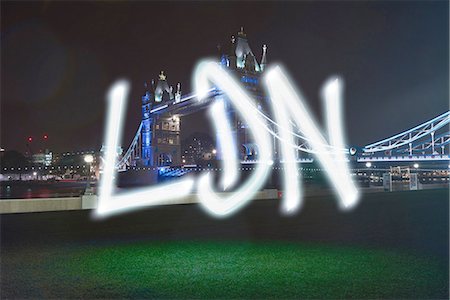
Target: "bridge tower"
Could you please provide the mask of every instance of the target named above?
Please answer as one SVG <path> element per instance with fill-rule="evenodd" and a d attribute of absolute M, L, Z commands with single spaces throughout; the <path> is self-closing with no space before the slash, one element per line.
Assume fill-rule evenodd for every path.
<path fill-rule="evenodd" d="M 220 60 L 222 65 L 230 70 L 246 89 L 249 94 L 256 100 L 258 108 L 267 113 L 269 107 L 261 83 L 261 77 L 267 64 L 267 46 L 263 44 L 262 51 L 262 57 L 259 63 L 249 44 L 245 31 L 242 26 L 240 30 L 237 34 L 237 37 L 233 36 L 231 38 L 229 53 L 222 53 Z M 230 105 L 228 108 L 229 116 L 233 123 L 234 133 L 237 144 L 241 146 L 241 151 L 242 159 L 257 159 L 258 146 L 250 141 L 247 126 L 239 117 L 236 111 Z M 276 152 L 276 144 L 274 140 L 273 144 L 275 154 Z"/>
<path fill-rule="evenodd" d="M 180 119 L 178 115 L 167 112 L 160 108 L 164 108 L 180 100 L 181 96 L 181 86 L 178 82 L 176 93 L 173 92 L 173 87 L 168 84 L 166 75 L 161 71 L 157 84 L 152 81 L 152 93 L 147 89 L 146 93 L 142 98 L 142 104 L 141 153 L 141 163 L 146 166 L 154 166 L 177 165 L 181 164 L 180 123 Z"/>
<path fill-rule="evenodd" d="M 168 82 L 166 76 L 162 70 L 156 84 L 153 80 L 150 88 L 146 86 L 146 92 L 142 99 L 142 118 L 140 158 L 143 165 L 148 166 L 154 166 L 177 165 L 181 164 L 180 125 L 180 116 L 174 106 L 178 106 L 182 109 L 189 110 L 189 101 L 181 104 L 181 87 L 178 82 L 175 92 Z M 228 69 L 243 86 L 256 102 L 258 108 L 267 113 L 269 108 L 260 80 L 267 63 L 267 45 L 262 46 L 262 57 L 259 63 L 250 46 L 242 26 L 236 37 L 232 35 L 229 51 L 220 55 L 220 63 Z M 258 153 L 258 147 L 250 138 L 247 124 L 243 122 L 238 113 L 226 98 L 226 95 L 217 95 L 213 97 L 222 97 L 227 107 L 229 118 L 232 122 L 232 127 L 236 142 L 241 147 L 241 159 L 257 159 Z M 276 155 L 276 140 L 273 141 L 274 152 Z"/>
<path fill-rule="evenodd" d="M 144 85 L 146 89 L 146 93 L 142 97 L 142 117 L 141 140 L 141 155 L 142 165 L 149 166 L 153 165 L 153 161 L 152 146 L 151 144 L 152 140 L 152 119 L 150 116 L 150 112 L 152 105 L 153 96 L 148 90 L 147 82 Z"/>

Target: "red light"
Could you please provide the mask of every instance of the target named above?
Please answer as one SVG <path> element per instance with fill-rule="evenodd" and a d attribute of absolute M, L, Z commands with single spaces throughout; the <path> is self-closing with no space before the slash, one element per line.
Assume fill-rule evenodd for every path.
<path fill-rule="evenodd" d="M 48 139 L 48 135 L 46 134 L 42 137 L 46 140 Z"/>
<path fill-rule="evenodd" d="M 32 136 L 28 137 L 28 142 L 32 142 L 32 137 L 30 137 Z"/>

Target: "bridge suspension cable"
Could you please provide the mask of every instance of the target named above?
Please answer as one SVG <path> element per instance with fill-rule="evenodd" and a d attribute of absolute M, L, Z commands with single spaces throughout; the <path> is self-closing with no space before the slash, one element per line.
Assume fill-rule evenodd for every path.
<path fill-rule="evenodd" d="M 366 145 L 363 149 L 363 154 L 367 155 L 385 151 L 392 150 L 403 155 L 407 153 L 411 155 L 416 151 L 425 151 L 431 149 L 434 154 L 436 149 L 441 150 L 439 154 L 444 155 L 444 148 L 450 144 L 450 133 L 448 130 L 448 125 L 450 121 L 450 110 L 430 120 L 403 132 L 377 142 Z M 288 144 L 292 147 L 300 151 L 311 154 L 316 152 L 309 147 L 309 140 L 305 136 L 286 128 L 282 127 L 257 107 L 252 108 L 265 119 L 269 124 L 264 125 L 266 130 L 275 138 L 282 142 L 286 143 L 277 132 L 281 130 L 287 130 L 293 136 L 304 142 L 297 144 Z M 141 122 L 131 143 L 126 152 L 116 166 L 120 171 L 136 164 L 136 160 L 141 157 L 141 136 L 142 122 Z M 197 94 L 192 93 L 187 95 L 171 105 L 167 105 L 153 109 L 154 113 L 162 113 L 176 109 L 177 105 L 183 103 L 184 106 L 188 101 L 197 101 Z M 344 148 L 337 148 L 328 144 L 322 145 L 331 151 L 342 151 L 348 154 L 349 150 Z M 218 92 L 217 88 L 211 88 L 208 92 L 211 97 L 217 96 Z M 438 135 L 434 135 L 436 131 L 443 129 L 447 124 L 447 131 Z M 294 123 L 290 120 L 291 124 L 296 127 Z"/>
<path fill-rule="evenodd" d="M 126 152 L 121 159 L 116 165 L 116 168 L 121 171 L 126 169 L 127 165 L 129 167 L 134 165 L 136 160 L 136 159 L 140 158 L 142 154 L 141 151 L 142 147 L 141 146 L 141 136 L 142 122 L 141 122 L 135 135 L 131 143 Z"/>
<path fill-rule="evenodd" d="M 430 136 L 430 147 L 434 148 L 436 141 L 442 145 L 448 144 L 448 125 L 450 121 L 450 110 L 440 115 L 415 127 L 380 141 L 367 145 L 363 148 L 363 152 L 369 154 L 396 149 L 406 145 L 411 154 L 413 150 L 417 150 L 417 145 L 413 145 L 413 143 L 420 140 L 425 137 Z M 447 132 L 439 136 L 440 140 L 435 138 L 435 132 L 440 129 L 444 129 L 444 126 L 447 126 Z M 427 141 L 419 144 L 422 145 L 426 145 Z"/>

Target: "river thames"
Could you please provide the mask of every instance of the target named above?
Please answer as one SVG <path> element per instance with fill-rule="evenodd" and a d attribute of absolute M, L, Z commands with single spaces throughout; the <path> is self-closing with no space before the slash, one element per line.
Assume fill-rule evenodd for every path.
<path fill-rule="evenodd" d="M 20 199 L 43 198 L 66 197 L 74 197 L 79 196 L 84 193 L 87 184 L 86 181 L 46 182 L 24 181 L 11 181 L 7 182 L 2 182 L 1 185 L 0 199 Z M 95 184 L 93 184 L 94 188 L 95 191 Z"/>

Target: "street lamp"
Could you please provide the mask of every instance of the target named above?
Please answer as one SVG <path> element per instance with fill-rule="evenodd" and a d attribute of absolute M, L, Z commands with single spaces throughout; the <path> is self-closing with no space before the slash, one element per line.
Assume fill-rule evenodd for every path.
<path fill-rule="evenodd" d="M 88 165 L 88 175 L 87 182 L 86 186 L 85 195 L 90 195 L 92 194 L 92 190 L 90 185 L 91 169 L 91 165 L 94 159 L 93 155 L 89 154 L 88 154 L 84 156 L 84 160 Z"/>
<path fill-rule="evenodd" d="M 91 164 L 93 161 L 93 156 L 90 154 L 88 154 L 84 156 L 84 161 L 89 164 Z"/>

